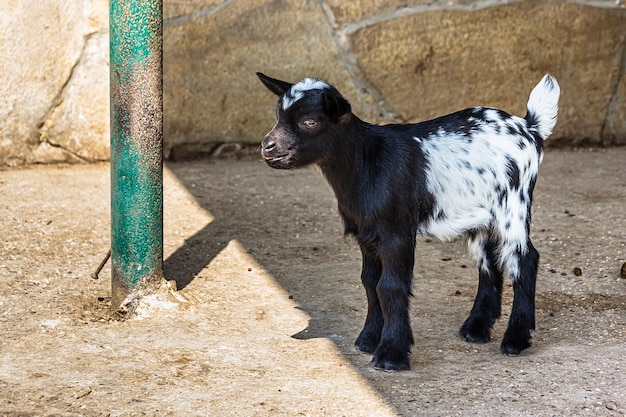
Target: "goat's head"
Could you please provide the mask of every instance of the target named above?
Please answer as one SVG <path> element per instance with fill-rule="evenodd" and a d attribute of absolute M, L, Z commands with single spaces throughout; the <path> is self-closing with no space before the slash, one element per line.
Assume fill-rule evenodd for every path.
<path fill-rule="evenodd" d="M 275 126 L 263 139 L 261 147 L 261 154 L 267 164 L 274 168 L 285 169 L 290 169 L 323 162 L 331 153 L 337 138 L 337 128 L 345 124 L 350 120 L 351 110 L 350 105 L 335 88 L 320 80 L 307 78 L 295 84 L 271 78 L 261 73 L 256 74 L 267 88 L 280 97 L 277 106 L 277 121 Z"/>

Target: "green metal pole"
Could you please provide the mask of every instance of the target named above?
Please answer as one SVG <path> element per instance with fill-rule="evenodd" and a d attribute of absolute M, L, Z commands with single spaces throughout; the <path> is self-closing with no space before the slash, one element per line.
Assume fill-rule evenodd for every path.
<path fill-rule="evenodd" d="M 155 291 L 163 279 L 163 149 L 162 62 L 162 0 L 110 0 L 110 84 L 111 118 L 111 210 L 112 314 L 122 318 L 133 312 L 142 296 Z"/>

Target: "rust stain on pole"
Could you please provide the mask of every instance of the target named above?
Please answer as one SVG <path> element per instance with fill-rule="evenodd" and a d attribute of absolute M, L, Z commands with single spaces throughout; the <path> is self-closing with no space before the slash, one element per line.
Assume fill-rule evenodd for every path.
<path fill-rule="evenodd" d="M 143 295 L 155 291 L 163 280 L 163 161 L 162 157 L 163 139 L 162 74 L 162 0 L 110 0 L 110 7 L 111 170 L 111 210 L 112 314 L 118 317 L 128 316 L 135 308 Z"/>

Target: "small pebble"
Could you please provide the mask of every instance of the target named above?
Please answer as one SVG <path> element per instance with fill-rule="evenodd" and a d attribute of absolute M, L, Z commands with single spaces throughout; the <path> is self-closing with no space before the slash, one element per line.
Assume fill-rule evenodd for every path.
<path fill-rule="evenodd" d="M 620 274 L 622 278 L 626 278 L 626 263 L 624 263 L 621 267 L 621 269 Z"/>
<path fill-rule="evenodd" d="M 575 276 L 581 276 L 582 274 L 582 270 L 580 268 L 576 267 L 573 271 Z"/>

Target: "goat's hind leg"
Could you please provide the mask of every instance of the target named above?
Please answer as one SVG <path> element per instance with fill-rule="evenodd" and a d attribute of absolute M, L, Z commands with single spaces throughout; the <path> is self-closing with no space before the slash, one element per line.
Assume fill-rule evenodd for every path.
<path fill-rule="evenodd" d="M 471 312 L 459 331 L 461 335 L 467 342 L 486 342 L 490 340 L 492 326 L 501 314 L 501 302 L 503 279 L 503 274 L 497 260 L 497 243 L 485 231 L 479 231 L 471 234 L 468 241 L 468 245 L 472 254 L 476 259 L 479 271 L 479 280 L 478 291 Z"/>
<path fill-rule="evenodd" d="M 368 304 L 367 317 L 362 331 L 356 340 L 355 345 L 360 351 L 368 353 L 373 353 L 378 345 L 381 337 L 382 330 L 384 323 L 384 319 L 376 289 L 382 273 L 382 264 L 377 252 L 377 248 L 373 245 L 361 244 L 362 258 L 363 265 L 362 266 L 361 280 L 366 292 Z"/>
<path fill-rule="evenodd" d="M 518 267 L 509 273 L 512 279 L 514 294 L 513 304 L 508 326 L 501 344 L 501 351 L 506 354 L 513 355 L 517 355 L 530 346 L 531 334 L 531 330 L 535 330 L 535 303 L 536 283 L 539 258 L 539 254 L 528 238 L 526 251 L 517 250 L 516 255 L 518 262 Z"/>

